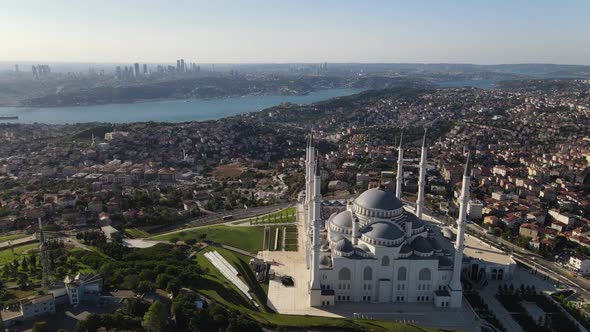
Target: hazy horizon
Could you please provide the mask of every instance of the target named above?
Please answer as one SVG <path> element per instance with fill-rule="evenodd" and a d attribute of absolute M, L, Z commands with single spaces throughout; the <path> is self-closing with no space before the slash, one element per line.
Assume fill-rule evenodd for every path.
<path fill-rule="evenodd" d="M 215 2 L 182 0 L 167 2 L 161 0 L 123 1 L 24 0 L 4 4 L 0 14 L 0 47 L 0 62 L 105 63 L 171 63 L 179 57 L 192 62 L 211 64 L 359 63 L 465 64 L 555 64 L 590 65 L 590 45 L 588 41 L 590 1 L 565 0 L 558 3 L 550 0 L 530 1 L 499 0 L 492 2 L 478 2 L 422 0 L 409 2 L 377 0 L 364 2 L 328 0 L 324 1 L 285 1 L 277 2 L 261 0 L 241 1 L 220 0 Z"/>

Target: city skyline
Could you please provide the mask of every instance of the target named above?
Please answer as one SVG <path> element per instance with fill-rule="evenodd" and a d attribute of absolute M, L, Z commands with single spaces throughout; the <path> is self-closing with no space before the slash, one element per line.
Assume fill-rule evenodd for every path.
<path fill-rule="evenodd" d="M 200 63 L 313 63 L 326 61 L 336 63 L 465 63 L 484 64 L 527 63 L 590 64 L 590 45 L 583 34 L 590 29 L 590 23 L 583 17 L 590 7 L 590 3 L 571 0 L 556 4 L 549 1 L 528 2 L 500 1 L 492 3 L 462 3 L 451 1 L 421 1 L 413 3 L 376 1 L 367 3 L 324 1 L 320 2 L 287 2 L 275 3 L 264 1 L 235 2 L 221 1 L 215 3 L 179 1 L 172 5 L 156 0 L 119 3 L 114 1 L 77 3 L 63 0 L 50 2 L 32 1 L 6 4 L 0 14 L 0 28 L 8 33 L 0 35 L 0 45 L 4 46 L 0 58 L 2 62 L 22 62 L 167 63 L 181 54 Z"/>

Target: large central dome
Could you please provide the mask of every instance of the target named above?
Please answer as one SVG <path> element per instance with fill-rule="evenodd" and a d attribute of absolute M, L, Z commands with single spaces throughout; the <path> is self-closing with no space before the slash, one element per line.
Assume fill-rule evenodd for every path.
<path fill-rule="evenodd" d="M 355 199 L 354 203 L 358 205 L 367 209 L 384 210 L 388 211 L 401 209 L 403 205 L 401 201 L 393 194 L 387 191 L 379 189 L 374 188 L 368 190 L 364 192 Z"/>

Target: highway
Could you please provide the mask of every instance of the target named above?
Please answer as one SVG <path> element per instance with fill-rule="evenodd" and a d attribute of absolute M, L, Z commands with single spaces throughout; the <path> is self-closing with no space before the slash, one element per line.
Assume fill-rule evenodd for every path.
<path fill-rule="evenodd" d="M 224 223 L 228 222 L 231 220 L 223 220 L 222 218 L 228 215 L 232 215 L 232 221 L 270 213 L 276 211 L 295 205 L 295 203 L 291 202 L 290 202 L 266 206 L 256 207 L 245 209 L 238 209 L 230 211 L 217 212 L 213 213 L 193 219 L 185 223 L 181 224 L 166 225 L 157 229 L 158 230 L 151 235 L 156 235 L 182 229 Z"/>
<path fill-rule="evenodd" d="M 548 276 L 556 284 L 565 285 L 573 290 L 586 300 L 590 300 L 590 281 L 582 276 L 574 277 L 572 271 L 552 261 L 545 259 L 541 256 L 529 250 L 520 247 L 499 237 L 487 234 L 486 230 L 476 224 L 469 223 L 466 230 L 467 234 L 476 237 L 490 245 L 510 254 L 515 261 L 528 267 L 537 273 Z M 455 219 L 448 216 L 440 215 L 425 208 L 425 213 L 431 218 L 449 226 Z M 411 206 L 416 205 L 410 203 Z"/>
<path fill-rule="evenodd" d="M 527 266 L 538 273 L 549 276 L 555 283 L 564 284 L 571 288 L 586 299 L 590 299 L 590 281 L 582 276 L 574 277 L 572 271 L 552 261 L 545 259 L 541 256 L 529 250 L 520 247 L 510 242 L 498 237 L 487 234 L 484 229 L 474 224 L 469 224 L 467 230 L 468 234 L 476 237 L 487 243 L 508 253 L 518 262 Z"/>

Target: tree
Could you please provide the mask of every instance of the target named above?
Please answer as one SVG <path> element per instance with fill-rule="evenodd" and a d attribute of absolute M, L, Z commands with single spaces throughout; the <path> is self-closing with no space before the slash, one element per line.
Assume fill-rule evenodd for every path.
<path fill-rule="evenodd" d="M 172 276 L 164 273 L 160 273 L 156 278 L 156 283 L 157 287 L 163 289 L 167 286 L 169 281 L 173 278 Z"/>
<path fill-rule="evenodd" d="M 166 290 L 167 292 L 172 294 L 175 295 L 178 293 L 181 287 L 181 285 L 178 279 L 176 278 L 171 280 L 170 280 L 167 285 Z"/>
<path fill-rule="evenodd" d="M 136 289 L 137 293 L 142 294 L 150 292 L 153 290 L 154 286 L 152 282 L 145 280 L 143 280 L 139 282 Z"/>
<path fill-rule="evenodd" d="M 84 320 L 78 321 L 75 331 L 78 332 L 95 332 L 101 327 L 102 323 L 101 316 L 98 314 L 91 314 Z"/>
<path fill-rule="evenodd" d="M 18 277 L 17 284 L 20 289 L 25 289 L 28 285 L 28 275 L 25 273 L 19 273 Z"/>
<path fill-rule="evenodd" d="M 174 244 L 176 244 L 179 240 L 179 238 L 177 237 L 173 237 L 169 239 L 169 243 L 170 242 Z"/>
<path fill-rule="evenodd" d="M 43 321 L 41 321 L 33 323 L 32 330 L 34 332 L 49 332 L 48 325 L 47 327 L 47 322 Z"/>
<path fill-rule="evenodd" d="M 168 311 L 165 305 L 158 301 L 155 301 L 150 307 L 144 316 L 142 323 L 142 327 L 148 332 L 159 332 L 164 330 L 165 328 L 168 315 Z"/>
<path fill-rule="evenodd" d="M 197 241 L 196 240 L 196 239 L 191 238 L 189 239 L 188 239 L 184 241 L 185 243 L 186 244 L 190 246 L 191 246 L 195 245 Z"/>
<path fill-rule="evenodd" d="M 144 316 L 148 309 L 148 307 L 147 303 L 140 299 L 136 298 L 129 298 L 125 300 L 125 304 L 123 308 L 123 311 L 127 314 L 133 316 L 140 317 Z"/>
<path fill-rule="evenodd" d="M 22 270 L 27 270 L 28 268 L 28 261 L 26 256 L 24 256 L 21 265 Z"/>

